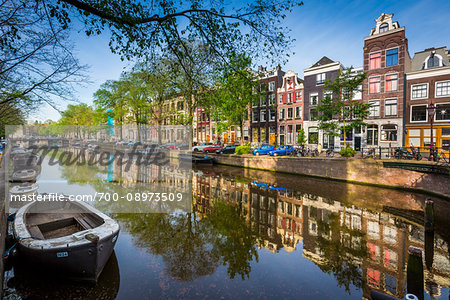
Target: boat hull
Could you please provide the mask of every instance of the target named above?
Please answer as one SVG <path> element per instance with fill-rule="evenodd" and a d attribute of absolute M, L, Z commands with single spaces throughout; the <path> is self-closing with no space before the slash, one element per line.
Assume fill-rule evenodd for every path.
<path fill-rule="evenodd" d="M 37 249 L 28 247 L 19 241 L 18 246 L 18 250 L 21 260 L 35 267 L 42 268 L 53 271 L 55 275 L 62 275 L 68 279 L 80 281 L 97 281 L 98 278 L 111 255 L 118 237 L 119 231 L 116 231 L 109 236 L 95 243 L 93 242 L 80 245 L 61 248 L 47 249 Z"/>

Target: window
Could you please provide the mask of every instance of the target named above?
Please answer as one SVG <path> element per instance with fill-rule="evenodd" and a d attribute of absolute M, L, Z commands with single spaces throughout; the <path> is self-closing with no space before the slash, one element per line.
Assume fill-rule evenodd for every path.
<path fill-rule="evenodd" d="M 389 24 L 387 23 L 382 23 L 379 27 L 379 33 L 383 33 L 388 31 L 389 29 Z"/>
<path fill-rule="evenodd" d="M 302 108 L 301 106 L 297 106 L 296 108 L 295 106 L 295 118 L 300 119 L 302 118 Z"/>
<path fill-rule="evenodd" d="M 279 120 L 283 120 L 285 115 L 285 109 L 280 109 L 279 112 Z"/>
<path fill-rule="evenodd" d="M 427 68 L 439 67 L 440 66 L 440 62 L 439 57 L 435 56 L 433 52 L 428 59 L 427 64 Z"/>
<path fill-rule="evenodd" d="M 276 117 L 276 111 L 274 110 L 269 110 L 269 120 L 271 121 L 275 121 Z"/>
<path fill-rule="evenodd" d="M 318 128 L 316 127 L 312 127 L 308 128 L 308 143 L 311 144 L 317 144 L 318 142 Z"/>
<path fill-rule="evenodd" d="M 381 68 L 381 52 L 377 52 L 375 53 L 371 53 L 369 56 L 369 69 L 376 69 Z"/>
<path fill-rule="evenodd" d="M 316 110 L 314 109 L 310 109 L 310 120 L 315 120 L 318 116 L 318 114 Z"/>
<path fill-rule="evenodd" d="M 298 91 L 295 93 L 296 101 L 298 100 L 302 100 L 302 91 Z"/>
<path fill-rule="evenodd" d="M 288 125 L 287 132 L 287 141 L 285 141 L 289 144 L 292 144 L 293 142 L 293 127 L 292 125 Z"/>
<path fill-rule="evenodd" d="M 321 74 L 317 74 L 316 77 L 316 85 L 320 85 L 325 83 L 326 77 L 326 73 L 319 73 Z"/>
<path fill-rule="evenodd" d="M 269 83 L 269 91 L 274 91 L 275 89 L 275 83 L 276 82 L 272 81 L 270 82 Z"/>
<path fill-rule="evenodd" d="M 397 99 L 386 99 L 385 102 L 385 116 L 397 116 Z"/>
<path fill-rule="evenodd" d="M 428 84 L 419 84 L 415 85 L 412 85 L 412 95 L 411 99 L 423 99 L 428 97 L 428 93 L 427 92 L 428 88 Z"/>
<path fill-rule="evenodd" d="M 285 132 L 285 126 L 280 126 L 279 128 L 279 132 L 280 134 L 284 134 Z"/>
<path fill-rule="evenodd" d="M 318 104 L 318 94 L 311 94 L 310 97 L 310 103 L 313 107 L 314 106 Z"/>
<path fill-rule="evenodd" d="M 267 116 L 267 112 L 266 110 L 262 110 L 260 111 L 261 117 L 261 122 L 267 121 L 266 120 Z"/>
<path fill-rule="evenodd" d="M 244 126 L 244 128 L 243 133 L 244 137 L 248 137 L 249 133 L 249 131 L 248 126 Z"/>
<path fill-rule="evenodd" d="M 379 76 L 375 77 L 370 77 L 369 80 L 369 93 L 373 94 L 374 93 L 380 93 L 380 87 L 381 77 Z"/>
<path fill-rule="evenodd" d="M 258 107 L 259 103 L 259 99 L 258 99 L 255 97 L 252 101 L 252 107 Z"/>
<path fill-rule="evenodd" d="M 384 141 L 397 141 L 397 126 L 392 124 L 381 125 L 381 140 Z"/>
<path fill-rule="evenodd" d="M 367 128 L 367 145 L 369 145 L 373 146 L 378 145 L 378 126 L 376 125 L 369 125 Z"/>
<path fill-rule="evenodd" d="M 411 109 L 411 122 L 420 122 L 425 121 L 427 120 L 427 116 L 426 105 L 420 105 L 418 106 L 412 106 Z"/>
<path fill-rule="evenodd" d="M 436 97 L 441 97 L 450 96 L 450 81 L 445 81 L 443 82 L 437 82 L 436 85 Z"/>
<path fill-rule="evenodd" d="M 450 120 L 450 103 L 446 103 L 442 104 L 437 104 L 437 108 L 435 118 L 438 121 L 446 121 Z"/>
<path fill-rule="evenodd" d="M 266 105 L 266 97 L 265 95 L 261 95 L 260 98 L 260 105 L 261 107 L 265 107 Z"/>
<path fill-rule="evenodd" d="M 379 117 L 380 113 L 380 101 L 378 100 L 373 100 L 368 102 L 370 106 L 369 111 L 369 117 Z"/>
<path fill-rule="evenodd" d="M 386 51 L 386 67 L 391 66 L 398 65 L 398 48 L 394 48 L 396 49 L 391 49 Z"/>
<path fill-rule="evenodd" d="M 287 110 L 287 119 L 292 119 L 293 117 L 293 108 L 291 107 L 290 106 Z"/>
<path fill-rule="evenodd" d="M 252 121 L 254 122 L 258 122 L 258 115 L 256 111 L 253 111 L 252 116 Z"/>
<path fill-rule="evenodd" d="M 385 88 L 386 92 L 395 91 L 397 91 L 398 87 L 398 75 L 396 74 L 388 74 L 390 75 L 386 75 L 386 86 Z"/>
<path fill-rule="evenodd" d="M 293 101 L 292 96 L 294 95 L 292 93 L 288 93 L 287 96 L 287 103 L 292 103 Z"/>
<path fill-rule="evenodd" d="M 271 106 L 275 105 L 275 101 L 276 95 L 272 93 L 270 94 L 269 95 L 269 105 Z"/>
<path fill-rule="evenodd" d="M 283 96 L 281 93 L 279 96 L 279 104 L 283 104 Z"/>

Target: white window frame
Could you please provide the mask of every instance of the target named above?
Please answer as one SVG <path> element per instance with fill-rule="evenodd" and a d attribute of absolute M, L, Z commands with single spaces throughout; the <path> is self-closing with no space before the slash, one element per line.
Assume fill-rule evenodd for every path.
<path fill-rule="evenodd" d="M 448 122 L 450 119 L 441 120 L 437 120 L 436 117 L 438 113 L 440 113 L 436 108 L 436 112 L 434 116 L 434 122 Z M 437 103 L 435 104 L 436 106 L 442 104 L 450 104 L 450 102 L 443 102 L 441 103 Z"/>
<path fill-rule="evenodd" d="M 278 113 L 279 119 L 280 120 L 284 120 L 285 118 L 285 110 L 284 108 L 280 108 Z"/>
<path fill-rule="evenodd" d="M 302 119 L 302 106 L 296 106 L 295 109 L 295 118 Z M 297 110 L 299 110 L 299 114 L 298 115 Z"/>
<path fill-rule="evenodd" d="M 435 98 L 441 98 L 450 97 L 450 92 L 448 95 L 440 96 L 437 95 L 437 87 L 438 83 L 449 82 L 450 84 L 450 80 L 444 80 L 442 81 L 437 81 L 435 84 Z"/>
<path fill-rule="evenodd" d="M 384 79 L 385 86 L 384 84 L 385 93 L 386 92 L 395 92 L 399 91 L 399 73 L 397 72 L 392 72 L 394 73 L 389 73 L 385 74 Z M 387 84 L 386 86 L 387 79 L 386 76 L 397 75 L 397 88 L 396 90 L 392 90 L 388 91 L 386 88 Z M 388 48 L 387 50 L 389 50 Z M 380 88 L 381 90 L 381 87 Z"/>
<path fill-rule="evenodd" d="M 257 111 L 253 110 L 252 113 L 252 123 L 258 123 L 259 118 L 258 114 L 254 113 Z M 254 116 L 257 115 L 257 119 L 255 122 Z"/>
<path fill-rule="evenodd" d="M 260 113 L 260 122 L 266 122 L 267 120 L 267 111 L 266 109 L 262 110 L 261 108 Z M 263 118 L 264 115 L 264 120 Z"/>
<path fill-rule="evenodd" d="M 275 81 L 270 81 L 269 84 L 269 91 L 275 91 Z"/>
<path fill-rule="evenodd" d="M 283 104 L 283 94 L 280 94 L 278 98 L 278 104 Z"/>
<path fill-rule="evenodd" d="M 269 115 L 269 122 L 277 121 L 276 120 L 276 111 L 271 109 L 268 109 Z M 273 114 L 273 120 L 272 117 L 272 112 Z"/>
<path fill-rule="evenodd" d="M 370 76 L 368 79 L 368 94 L 373 94 L 371 95 L 380 94 L 381 92 L 381 82 L 382 76 L 380 75 L 373 75 L 375 76 Z M 378 92 L 372 93 L 370 91 L 370 80 L 371 78 L 375 78 L 378 77 L 379 79 L 379 88 Z"/>
<path fill-rule="evenodd" d="M 383 55 L 381 50 L 376 50 L 378 51 L 369 52 L 368 61 L 368 70 L 377 70 L 382 68 L 382 63 L 381 65 L 382 61 Z M 370 56 L 376 53 L 380 53 L 380 67 L 378 68 L 371 69 L 370 66 Z"/>
<path fill-rule="evenodd" d="M 385 67 L 388 68 L 392 67 L 397 66 L 400 64 L 400 47 L 398 46 L 394 47 L 393 47 L 385 49 Z M 398 49 L 397 56 L 397 63 L 396 65 L 392 65 L 388 66 L 386 65 L 387 61 L 387 52 L 388 50 L 392 50 L 393 49 Z"/>
<path fill-rule="evenodd" d="M 314 107 L 318 105 L 319 100 L 318 95 L 319 97 L 318 93 L 310 93 L 309 96 L 309 102 L 310 106 L 314 106 Z M 317 102 L 316 104 L 312 104 L 311 98 L 314 96 L 318 97 L 317 98 Z"/>
<path fill-rule="evenodd" d="M 293 107 L 288 107 L 287 110 L 287 119 L 292 120 L 290 119 L 294 119 L 294 112 Z M 291 112 L 291 117 L 289 117 L 289 113 L 290 109 L 292 113 Z"/>
<path fill-rule="evenodd" d="M 413 84 L 411 85 L 410 98 L 412 100 L 417 100 L 428 99 L 429 89 L 429 83 L 416 83 L 418 84 Z M 426 96 L 421 98 L 413 98 L 413 88 L 414 86 L 418 86 L 420 85 L 426 85 Z"/>
<path fill-rule="evenodd" d="M 398 116 L 398 98 L 386 98 L 388 99 L 384 99 L 384 116 L 387 117 L 394 117 Z M 386 101 L 390 101 L 391 100 L 395 100 L 396 102 L 396 109 L 397 113 L 394 115 L 387 115 L 386 112 L 387 112 L 386 105 Z"/>
<path fill-rule="evenodd" d="M 428 123 L 428 112 L 426 111 L 426 120 L 424 121 L 412 121 L 412 111 L 413 109 L 411 108 L 418 106 L 424 106 L 426 110 L 426 108 L 427 105 L 425 104 L 418 104 L 416 105 L 411 105 L 410 108 L 410 122 L 413 123 Z"/>
<path fill-rule="evenodd" d="M 324 72 L 322 73 L 316 74 L 316 86 L 320 85 L 324 85 L 324 84 L 326 80 L 326 73 Z M 320 78 L 320 82 L 319 80 L 318 78 Z"/>
<path fill-rule="evenodd" d="M 378 99 L 372 99 L 374 100 L 369 100 L 368 103 L 369 104 L 373 103 L 378 102 L 378 115 L 376 116 L 372 116 L 370 113 L 371 106 L 370 108 L 369 106 L 369 113 L 368 118 L 379 118 L 380 116 L 381 108 L 380 110 L 381 101 Z"/>
<path fill-rule="evenodd" d="M 269 106 L 272 106 L 276 104 L 276 94 L 274 93 L 270 93 L 269 96 Z"/>

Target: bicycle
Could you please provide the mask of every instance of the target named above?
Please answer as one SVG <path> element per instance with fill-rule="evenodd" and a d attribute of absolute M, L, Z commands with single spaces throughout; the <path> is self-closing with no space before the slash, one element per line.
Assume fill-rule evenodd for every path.
<path fill-rule="evenodd" d="M 365 154 L 363 150 L 363 157 L 364 159 L 369 158 L 375 158 L 375 148 L 371 148 L 367 150 L 366 150 Z"/>
<path fill-rule="evenodd" d="M 329 147 L 326 152 L 326 156 L 329 157 L 334 157 L 334 147 Z"/>

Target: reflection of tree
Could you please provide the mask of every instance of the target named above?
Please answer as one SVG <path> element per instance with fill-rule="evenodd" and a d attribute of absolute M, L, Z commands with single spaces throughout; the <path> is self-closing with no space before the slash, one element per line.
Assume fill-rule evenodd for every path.
<path fill-rule="evenodd" d="M 193 213 L 167 214 L 120 214 L 116 216 L 135 238 L 135 242 L 139 247 L 144 248 L 156 255 L 161 255 L 166 265 L 167 273 L 177 280 L 184 281 L 191 281 L 199 277 L 212 274 L 220 263 L 228 268 L 228 274 L 233 279 L 237 273 L 244 279 L 250 275 L 250 261 L 258 258 L 255 244 L 256 238 L 252 234 L 248 225 L 240 214 L 240 208 L 219 201 L 212 210 L 211 214 L 205 218 L 200 219 Z"/>
<path fill-rule="evenodd" d="M 250 226 L 245 222 L 245 218 L 241 214 L 240 207 L 224 203 L 225 202 L 217 202 L 211 213 L 206 219 L 218 233 L 218 237 L 215 241 L 222 260 L 222 265 L 228 265 L 228 273 L 230 278 L 234 278 L 236 274 L 240 275 L 242 279 L 248 278 L 251 268 L 250 263 L 253 259 L 258 260 L 258 255 L 256 247 L 256 237 L 252 234 Z"/>
<path fill-rule="evenodd" d="M 350 229 L 340 224 L 338 215 L 333 214 L 329 216 L 328 222 L 318 221 L 318 226 L 319 232 L 334 233 L 340 233 L 340 236 L 331 236 L 329 239 L 322 236 L 317 237 L 317 245 L 324 261 L 319 266 L 322 271 L 333 275 L 336 279 L 339 286 L 344 286 L 346 291 L 350 294 L 350 284 L 358 288 L 362 288 L 363 282 L 361 271 L 359 263 L 368 256 L 368 252 L 364 238 L 365 234 L 359 230 Z"/>

